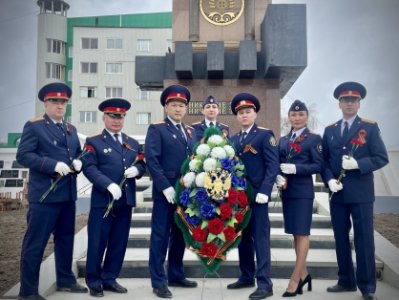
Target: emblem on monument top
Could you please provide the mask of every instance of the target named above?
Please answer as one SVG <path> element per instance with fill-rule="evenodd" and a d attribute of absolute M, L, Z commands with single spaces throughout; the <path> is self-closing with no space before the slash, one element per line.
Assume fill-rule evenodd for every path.
<path fill-rule="evenodd" d="M 244 0 L 200 0 L 200 9 L 203 16 L 207 21 L 215 25 L 227 25 L 231 24 L 237 20 L 242 14 L 244 10 Z"/>

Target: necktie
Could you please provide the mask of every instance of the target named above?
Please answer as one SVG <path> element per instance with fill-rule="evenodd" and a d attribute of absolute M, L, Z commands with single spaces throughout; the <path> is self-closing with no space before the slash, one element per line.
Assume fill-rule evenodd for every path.
<path fill-rule="evenodd" d="M 214 123 L 212 122 L 210 122 L 210 127 L 214 127 Z"/>
<path fill-rule="evenodd" d="M 290 139 L 290 141 L 295 141 L 296 137 L 296 133 L 293 133 Z"/>
<path fill-rule="evenodd" d="M 186 142 L 186 138 L 182 130 L 182 128 L 180 124 L 176 124 L 176 127 L 178 130 L 184 141 L 185 140 Z"/>
<path fill-rule="evenodd" d="M 63 123 L 56 123 L 57 128 L 59 129 L 64 137 L 66 137 L 64 129 Z"/>
<path fill-rule="evenodd" d="M 347 138 L 349 133 L 349 125 L 347 121 L 345 121 L 344 124 L 344 128 L 342 133 L 342 137 L 343 141 L 346 141 Z"/>
<path fill-rule="evenodd" d="M 117 133 L 115 133 L 114 136 L 116 142 L 120 147 L 121 145 L 121 143 L 119 139 L 119 134 Z"/>
<path fill-rule="evenodd" d="M 242 132 L 240 136 L 239 143 L 241 144 L 246 137 L 247 133 L 248 132 L 243 131 L 245 132 Z"/>

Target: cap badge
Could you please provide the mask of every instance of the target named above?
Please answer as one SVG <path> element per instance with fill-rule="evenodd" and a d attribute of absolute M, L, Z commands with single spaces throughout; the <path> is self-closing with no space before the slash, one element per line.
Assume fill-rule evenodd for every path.
<path fill-rule="evenodd" d="M 295 110 L 299 111 L 297 110 L 299 110 L 299 106 L 297 106 L 299 105 L 295 106 Z"/>

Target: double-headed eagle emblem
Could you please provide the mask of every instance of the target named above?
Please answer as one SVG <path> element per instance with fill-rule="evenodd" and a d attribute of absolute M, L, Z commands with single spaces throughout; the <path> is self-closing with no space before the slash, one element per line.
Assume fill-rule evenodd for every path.
<path fill-rule="evenodd" d="M 201 13 L 206 20 L 211 23 L 215 25 L 228 25 L 236 21 L 242 14 L 244 10 L 244 0 L 200 0 L 200 9 Z"/>

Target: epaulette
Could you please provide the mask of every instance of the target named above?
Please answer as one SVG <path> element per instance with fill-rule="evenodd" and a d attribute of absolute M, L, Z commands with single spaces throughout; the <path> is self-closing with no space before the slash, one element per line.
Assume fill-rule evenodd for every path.
<path fill-rule="evenodd" d="M 165 121 L 163 120 L 162 120 L 152 123 L 152 125 L 156 125 L 165 124 Z"/>
<path fill-rule="evenodd" d="M 200 122 L 196 122 L 191 124 L 193 126 L 194 125 L 198 125 L 202 123 Z"/>
<path fill-rule="evenodd" d="M 361 121 L 367 123 L 371 124 L 375 124 L 376 122 L 375 121 L 363 118 L 361 118 Z"/>
<path fill-rule="evenodd" d="M 31 118 L 30 122 L 35 122 L 40 121 L 45 119 L 42 117 L 37 117 L 32 119 Z"/>
<path fill-rule="evenodd" d="M 102 133 L 97 134 L 92 136 L 90 136 L 90 138 L 94 138 L 100 136 L 102 136 Z"/>
<path fill-rule="evenodd" d="M 229 126 L 223 123 L 219 122 L 220 125 L 227 127 L 229 127 Z"/>
<path fill-rule="evenodd" d="M 258 126 L 257 128 L 260 129 L 266 130 L 270 131 L 271 129 L 263 127 Z"/>
<path fill-rule="evenodd" d="M 335 122 L 327 126 L 328 127 L 337 126 L 337 122 Z"/>
<path fill-rule="evenodd" d="M 314 135 L 321 136 L 319 133 L 311 131 L 309 131 L 309 133 Z"/>

